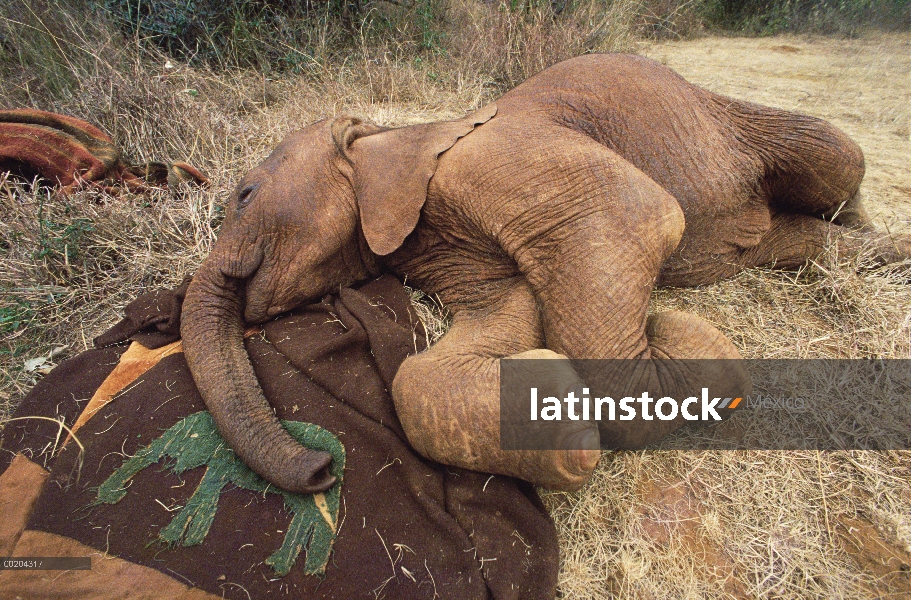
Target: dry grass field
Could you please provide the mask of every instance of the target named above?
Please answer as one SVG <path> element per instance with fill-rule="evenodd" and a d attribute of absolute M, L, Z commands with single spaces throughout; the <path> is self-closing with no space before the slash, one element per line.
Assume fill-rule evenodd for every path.
<path fill-rule="evenodd" d="M 83 40 L 92 58 L 65 101 L 50 100 L 29 77 L 6 77 L 0 93 L 0 104 L 57 110 L 87 119 L 111 132 L 127 154 L 138 162 L 152 158 L 186 160 L 205 169 L 213 178 L 212 189 L 180 195 L 112 198 L 90 190 L 64 200 L 0 177 L 0 414 L 5 417 L 44 372 L 91 345 L 91 339 L 116 322 L 125 303 L 153 287 L 174 285 L 195 269 L 212 244 L 223 203 L 237 179 L 287 133 L 317 119 L 349 111 L 388 126 L 457 116 L 493 98 L 491 81 L 468 74 L 439 84 L 428 70 L 397 63 L 394 56 L 327 70 L 318 77 L 273 79 L 243 71 L 216 74 L 170 62 L 157 55 L 125 56 L 101 37 Z M 563 598 L 911 598 L 911 456 L 904 452 L 646 452 L 605 453 L 593 480 L 577 494 L 543 493 L 559 527 L 562 553 L 560 592 Z M 779 37 L 749 39 L 709 38 L 628 47 L 667 64 L 692 81 L 714 91 L 826 118 L 852 135 L 866 151 L 868 172 L 862 191 L 879 226 L 895 231 L 911 231 L 911 143 L 909 136 L 911 38 L 907 34 L 874 34 L 858 39 Z M 911 358 L 911 289 L 889 271 L 858 276 L 842 257 L 829 256 L 798 274 L 753 270 L 716 285 L 690 290 L 657 290 L 653 297 L 653 310 L 675 308 L 695 312 L 722 328 L 746 357 Z"/>

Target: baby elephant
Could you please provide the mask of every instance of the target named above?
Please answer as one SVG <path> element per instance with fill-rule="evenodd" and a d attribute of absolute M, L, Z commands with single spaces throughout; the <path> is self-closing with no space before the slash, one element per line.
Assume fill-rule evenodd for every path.
<path fill-rule="evenodd" d="M 194 278 L 183 307 L 182 332 L 187 362 L 223 437 L 250 467 L 275 485 L 297 493 L 328 489 L 330 455 L 303 448 L 282 428 L 263 395 L 243 346 L 244 322 L 259 323 L 341 287 L 390 271 L 443 301 L 454 313 L 452 329 L 431 349 L 405 360 L 391 390 L 405 431 L 416 450 L 437 461 L 478 470 L 517 476 L 541 485 L 570 490 L 582 485 L 597 464 L 599 447 L 632 448 L 654 441 L 686 421 L 601 422 L 566 427 L 566 450 L 501 450 L 499 424 L 499 358 L 641 358 L 637 378 L 665 395 L 679 398 L 699 387 L 700 372 L 659 372 L 654 359 L 739 358 L 736 348 L 714 327 L 696 316 L 676 311 L 647 316 L 648 297 L 654 285 L 688 286 L 709 283 L 761 264 L 793 269 L 818 256 L 831 240 L 851 252 L 870 245 L 881 264 L 903 259 L 911 249 L 907 241 L 886 239 L 871 228 L 857 192 L 865 169 L 861 149 L 843 133 L 822 120 L 720 96 L 690 84 L 669 69 L 649 59 L 627 55 L 587 55 L 555 65 L 463 119 L 388 129 L 345 116 L 318 122 L 288 136 L 264 162 L 245 175 L 230 202 L 218 242 Z M 560 385 L 565 389 L 582 383 L 567 370 Z"/>

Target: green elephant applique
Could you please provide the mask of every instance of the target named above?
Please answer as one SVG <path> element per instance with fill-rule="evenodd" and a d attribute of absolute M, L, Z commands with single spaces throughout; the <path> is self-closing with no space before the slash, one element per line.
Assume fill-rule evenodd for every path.
<path fill-rule="evenodd" d="M 197 488 L 184 507 L 159 534 L 159 540 L 184 546 L 192 546 L 203 542 L 215 517 L 219 497 L 225 485 L 229 483 L 251 491 L 280 493 L 284 497 L 285 507 L 293 516 L 280 548 L 265 561 L 279 576 L 289 573 L 302 549 L 306 547 L 305 573 L 309 575 L 323 575 L 335 540 L 346 451 L 336 436 L 315 424 L 291 421 L 281 422 L 297 441 L 311 449 L 329 452 L 334 460 L 329 470 L 338 481 L 324 493 L 304 495 L 287 492 L 273 487 L 247 467 L 230 448 L 220 434 L 209 412 L 201 411 L 185 418 L 168 429 L 164 434 L 130 458 L 99 487 L 95 505 L 118 503 L 127 493 L 126 486 L 129 480 L 140 471 L 166 457 L 175 460 L 169 467 L 176 475 L 205 464 L 206 471 Z"/>

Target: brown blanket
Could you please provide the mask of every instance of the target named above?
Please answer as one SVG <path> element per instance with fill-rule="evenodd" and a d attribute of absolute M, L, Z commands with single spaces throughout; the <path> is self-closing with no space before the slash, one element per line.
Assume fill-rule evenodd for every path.
<path fill-rule="evenodd" d="M 60 186 L 62 193 L 70 193 L 82 187 L 91 186 L 115 193 L 125 189 L 136 194 L 157 187 L 176 189 L 181 183 L 208 184 L 208 178 L 197 169 L 183 162 L 166 163 L 154 162 L 132 167 L 122 161 L 120 151 L 109 136 L 87 122 L 68 116 L 32 109 L 0 110 L 0 172 L 9 172 L 29 180 L 38 177 Z"/>
<path fill-rule="evenodd" d="M 267 397 L 293 434 L 305 443 L 332 452 L 340 480 L 328 493 L 298 497 L 267 486 L 221 444 L 189 373 L 177 339 L 184 287 L 143 296 L 127 308 L 127 319 L 96 341 L 102 346 L 63 363 L 36 386 L 20 406 L 14 417 L 43 416 L 65 421 L 84 450 L 52 421 L 28 419 L 9 422 L 0 441 L 0 552 L 5 556 L 92 556 L 92 571 L 0 571 L 0 597 L 133 598 L 281 597 L 310 598 L 554 598 L 559 555 L 554 527 L 533 489 L 521 481 L 442 466 L 418 456 L 407 444 L 387 390 L 404 357 L 424 347 L 424 336 L 402 284 L 388 276 L 248 331 L 245 343 Z M 130 338 L 133 343 L 106 346 Z"/>

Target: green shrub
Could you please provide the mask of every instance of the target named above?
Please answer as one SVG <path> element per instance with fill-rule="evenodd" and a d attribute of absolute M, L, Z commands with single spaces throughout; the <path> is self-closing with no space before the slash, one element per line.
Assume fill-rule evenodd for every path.
<path fill-rule="evenodd" d="M 98 0 L 104 11 L 127 34 L 155 44 L 176 58 L 225 66 L 255 67 L 268 72 L 274 69 L 296 71 L 313 56 L 307 52 L 314 44 L 314 36 L 329 29 L 332 41 L 343 39 L 349 42 L 362 24 L 365 12 L 362 0 L 298 1 L 272 2 L 261 0 Z"/>
<path fill-rule="evenodd" d="M 859 27 L 870 26 L 892 29 L 907 29 L 911 24 L 911 0 L 705 0 L 700 8 L 706 23 L 715 28 L 749 33 L 770 34 L 784 31 L 797 32 L 842 33 L 854 33 Z"/>

